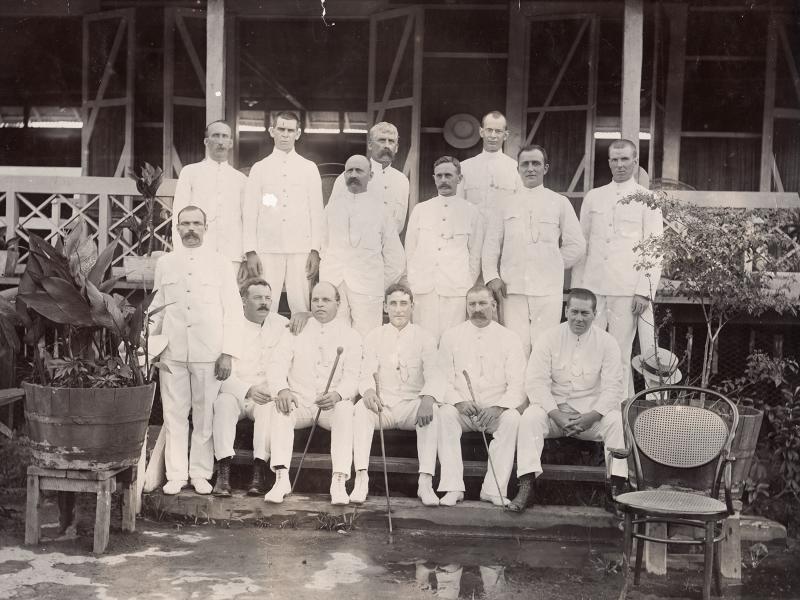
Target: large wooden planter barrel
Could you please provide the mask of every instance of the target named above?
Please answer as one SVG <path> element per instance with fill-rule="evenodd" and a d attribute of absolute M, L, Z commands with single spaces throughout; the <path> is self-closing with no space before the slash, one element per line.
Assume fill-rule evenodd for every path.
<path fill-rule="evenodd" d="M 88 470 L 100 470 L 134 465 L 138 462 L 147 427 L 155 391 L 155 383 L 137 387 L 96 389 L 59 388 L 23 383 L 25 394 L 25 412 L 32 444 L 33 460 L 36 465 L 45 468 Z"/>
<path fill-rule="evenodd" d="M 736 491 L 741 490 L 742 484 L 747 480 L 756 448 L 763 417 L 763 411 L 748 407 L 738 406 L 739 414 L 739 423 L 732 444 L 731 453 L 736 460 L 733 464 L 732 475 L 733 486 Z"/>

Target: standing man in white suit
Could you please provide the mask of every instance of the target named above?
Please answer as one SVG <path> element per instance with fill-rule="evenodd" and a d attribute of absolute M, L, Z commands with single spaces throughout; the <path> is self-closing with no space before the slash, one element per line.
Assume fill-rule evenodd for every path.
<path fill-rule="evenodd" d="M 243 234 L 242 215 L 245 197 L 246 176 L 231 166 L 228 161 L 232 145 L 231 127 L 225 121 L 214 121 L 206 127 L 204 138 L 206 153 L 204 161 L 187 165 L 181 170 L 176 186 L 173 202 L 172 238 L 174 250 L 179 251 L 183 249 L 178 230 L 177 214 L 185 207 L 191 205 L 201 208 L 206 214 L 208 227 L 203 243 L 206 248 L 219 253 L 232 261 L 236 273 L 242 260 L 242 238 Z"/>
<path fill-rule="evenodd" d="M 164 415 L 166 476 L 165 495 L 178 494 L 190 479 L 196 493 L 210 494 L 212 490 L 209 480 L 213 472 L 214 452 L 212 438 L 213 405 L 222 382 L 231 374 L 232 357 L 240 355 L 240 342 L 243 313 L 232 265 L 227 258 L 204 247 L 203 242 L 207 226 L 204 212 L 196 206 L 186 206 L 177 216 L 179 233 L 184 249 L 161 256 L 156 265 L 153 306 L 167 307 L 154 315 L 150 335 L 163 334 L 168 338 L 168 345 L 160 359 L 169 367 L 160 371 L 161 391 Z M 189 450 L 189 414 L 191 410 L 193 429 Z"/>
<path fill-rule="evenodd" d="M 597 295 L 597 316 L 595 326 L 607 330 L 616 340 L 620 348 L 623 376 L 623 399 L 632 395 L 631 358 L 633 341 L 638 328 L 641 354 L 653 353 L 656 346 L 654 338 L 652 299 L 658 287 L 661 271 L 660 263 L 645 271 L 634 268 L 638 258 L 635 246 L 652 235 L 658 236 L 664 232 L 662 212 L 637 201 L 622 203 L 623 199 L 635 193 L 647 193 L 647 189 L 638 184 L 634 179 L 639 167 L 636 147 L 630 140 L 621 139 L 613 141 L 609 148 L 609 166 L 613 175 L 610 183 L 590 191 L 583 200 L 580 213 L 580 222 L 587 245 L 587 255 L 573 267 L 573 287 L 587 288 Z"/>
<path fill-rule="evenodd" d="M 278 299 L 285 284 L 290 313 L 309 311 L 309 282 L 318 274 L 323 222 L 323 207 L 321 179 L 316 165 L 298 154 L 294 147 L 301 134 L 298 116 L 290 112 L 282 112 L 276 115 L 269 132 L 275 143 L 273 153 L 253 165 L 246 185 L 246 200 L 243 213 L 244 225 L 243 245 L 250 277 L 263 276 L 272 286 Z"/>

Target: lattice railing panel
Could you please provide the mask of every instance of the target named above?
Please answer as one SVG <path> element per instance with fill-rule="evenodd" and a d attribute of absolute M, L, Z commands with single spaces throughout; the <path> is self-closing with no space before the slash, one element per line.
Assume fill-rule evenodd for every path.
<path fill-rule="evenodd" d="M 141 239 L 136 239 L 136 235 L 132 232 L 129 226 L 132 220 L 143 221 L 146 217 L 147 207 L 142 197 L 108 195 L 111 216 L 108 231 L 109 239 L 118 239 L 122 249 L 121 254 L 113 261 L 114 266 L 120 264 L 124 256 L 134 255 L 139 256 L 147 253 L 147 248 L 150 237 L 149 233 L 144 232 Z M 171 238 L 171 203 L 164 198 L 158 197 L 154 210 L 154 220 L 155 222 L 153 251 L 168 251 L 172 249 Z"/>

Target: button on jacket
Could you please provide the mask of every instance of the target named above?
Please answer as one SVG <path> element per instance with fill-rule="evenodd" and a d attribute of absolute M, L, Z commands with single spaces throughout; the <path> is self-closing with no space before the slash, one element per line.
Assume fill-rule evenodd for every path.
<path fill-rule="evenodd" d="M 335 360 L 337 347 L 343 347 L 343 352 L 331 383 L 330 391 L 337 391 L 344 401 L 348 401 L 357 394 L 362 356 L 362 342 L 359 334 L 340 319 L 335 319 L 323 325 L 315 319 L 310 319 L 301 333 L 296 336 L 291 335 L 282 337 L 268 364 L 267 375 L 273 397 L 277 396 L 278 392 L 288 388 L 298 396 L 298 401 L 306 406 L 313 406 L 318 394 L 323 392 Z"/>
<path fill-rule="evenodd" d="M 405 268 L 405 255 L 395 225 L 386 217 L 380 204 L 369 192 L 354 194 L 347 191 L 332 196 L 325 210 L 325 222 L 320 269 L 320 280 L 339 286 L 344 282 L 355 293 L 381 297 L 388 286 L 398 281 Z"/>
<path fill-rule="evenodd" d="M 150 333 L 167 335 L 168 345 L 163 354 L 163 358 L 179 362 L 215 362 L 222 353 L 240 357 L 241 327 L 244 320 L 241 299 L 236 286 L 236 280 L 231 262 L 220 254 L 201 248 L 185 248 L 180 252 L 171 252 L 161 257 L 156 264 L 154 288 L 156 292 L 151 305 L 155 308 L 167 305 L 165 309 L 154 315 Z"/>
<path fill-rule="evenodd" d="M 469 288 L 474 284 L 480 272 L 481 248 L 483 237 L 483 223 L 477 208 L 458 196 L 438 196 L 414 207 L 406 234 L 406 246 L 409 283 L 414 294 L 424 294 L 434 292 L 441 296 L 464 296 Z"/>
<path fill-rule="evenodd" d="M 201 208 L 206 214 L 208 228 L 204 238 L 204 248 L 218 252 L 232 261 L 241 261 L 243 252 L 242 243 L 242 214 L 245 198 L 244 194 L 247 177 L 232 167 L 227 161 L 220 163 L 208 158 L 200 162 L 187 165 L 181 170 L 176 186 L 173 204 L 172 237 L 174 250 L 181 252 L 184 248 L 177 230 L 177 214 L 185 207 L 191 205 Z"/>
<path fill-rule="evenodd" d="M 245 252 L 293 254 L 305 253 L 320 249 L 322 230 L 322 213 L 323 209 L 321 179 L 316 164 L 298 155 L 294 150 L 288 153 L 275 149 L 271 154 L 254 164 L 248 177 L 246 189 L 246 200 L 243 213 L 244 231 L 243 247 Z"/>
<path fill-rule="evenodd" d="M 461 196 L 471 203 L 479 207 L 485 219 L 489 216 L 486 211 L 491 209 L 498 200 L 512 193 L 523 185 L 518 173 L 516 161 L 501 151 L 493 152 L 483 151 L 476 156 L 461 162 L 461 172 L 463 176 L 463 180 L 458 189 Z"/>
<path fill-rule="evenodd" d="M 228 393 L 242 401 L 252 385 L 268 383 L 267 376 L 267 364 L 282 338 L 291 335 L 287 327 L 288 319 L 271 310 L 262 324 L 255 323 L 245 318 L 242 323 L 242 334 L 241 355 L 233 361 L 232 375 L 223 382 L 219 392 Z"/>
<path fill-rule="evenodd" d="M 588 246 L 585 261 L 579 261 L 573 269 L 573 286 L 588 288 L 598 295 L 621 296 L 631 296 L 637 294 L 650 298 L 656 291 L 661 273 L 660 264 L 652 269 L 637 271 L 635 265 L 639 257 L 634 247 L 651 235 L 660 235 L 664 232 L 661 210 L 653 210 L 638 201 L 622 205 L 619 200 L 637 191 L 648 191 L 631 179 L 620 184 L 613 182 L 588 192 L 581 207 L 580 223 Z"/>
<path fill-rule="evenodd" d="M 524 400 L 523 388 L 525 360 L 520 339 L 517 335 L 494 321 L 482 328 L 477 327 L 468 320 L 444 332 L 440 344 L 440 363 L 447 379 L 446 404 L 454 404 L 471 399 L 462 371 L 468 370 L 479 408 L 497 406 L 509 409 L 517 408 Z"/>
<path fill-rule="evenodd" d="M 566 403 L 579 412 L 584 414 L 593 410 L 603 415 L 615 410 L 619 410 L 622 399 L 622 371 L 619 348 L 614 338 L 606 332 L 593 326 L 585 334 L 578 336 L 570 331 L 568 323 L 564 323 L 547 331 L 534 346 L 527 368 L 525 387 L 532 405 L 539 405 L 547 412 L 556 409 L 558 404 Z"/>
<path fill-rule="evenodd" d="M 362 394 L 369 389 L 375 389 L 374 373 L 378 372 L 380 385 L 379 391 L 381 399 L 386 406 L 391 407 L 405 400 L 413 400 L 422 395 L 431 396 L 439 402 L 443 402 L 446 384 L 443 373 L 439 367 L 436 341 L 431 334 L 417 325 L 410 323 L 400 330 L 391 324 L 385 324 L 371 331 L 365 338 L 359 390 Z"/>
<path fill-rule="evenodd" d="M 492 214 L 483 247 L 483 268 L 484 280 L 488 282 L 498 277 L 498 258 L 500 263 L 499 275 L 506 284 L 508 293 L 532 296 L 549 296 L 563 293 L 564 269 L 570 267 L 583 257 L 586 245 L 578 219 L 568 199 L 540 185 L 532 189 L 523 187 L 514 194 L 500 200 Z"/>
<path fill-rule="evenodd" d="M 370 158 L 372 177 L 367 186 L 367 191 L 383 202 L 385 214 L 395 223 L 398 233 L 402 231 L 405 224 L 408 209 L 409 187 L 409 181 L 404 174 L 390 165 L 384 169 L 382 164 Z M 333 186 L 331 196 L 341 193 L 348 193 L 344 179 L 344 174 L 340 174 L 336 179 Z"/>

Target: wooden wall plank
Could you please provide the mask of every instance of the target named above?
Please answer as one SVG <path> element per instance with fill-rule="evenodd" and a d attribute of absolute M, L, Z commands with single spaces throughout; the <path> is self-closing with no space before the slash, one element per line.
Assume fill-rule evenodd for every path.
<path fill-rule="evenodd" d="M 642 0 L 625 0 L 624 15 L 623 69 L 622 78 L 621 121 L 621 131 L 622 137 L 631 140 L 636 146 L 638 153 L 641 105 L 641 88 L 643 49 L 644 16 Z"/>
<path fill-rule="evenodd" d="M 225 0 L 208 0 L 207 4 L 206 85 L 206 122 L 224 119 L 226 115 L 225 98 L 225 74 L 226 52 L 227 48 L 225 42 Z"/>
<path fill-rule="evenodd" d="M 775 106 L 778 30 L 777 16 L 771 15 L 769 20 L 767 33 L 766 46 L 765 75 L 764 100 L 762 124 L 762 135 L 759 188 L 763 192 L 768 192 L 772 190 L 773 138 L 774 134 L 774 116 L 773 111 Z"/>
<path fill-rule="evenodd" d="M 670 41 L 667 75 L 663 147 L 662 178 L 680 180 L 680 153 L 685 73 L 685 63 L 687 28 L 687 6 L 683 4 L 664 5 L 664 11 L 669 21 Z"/>

